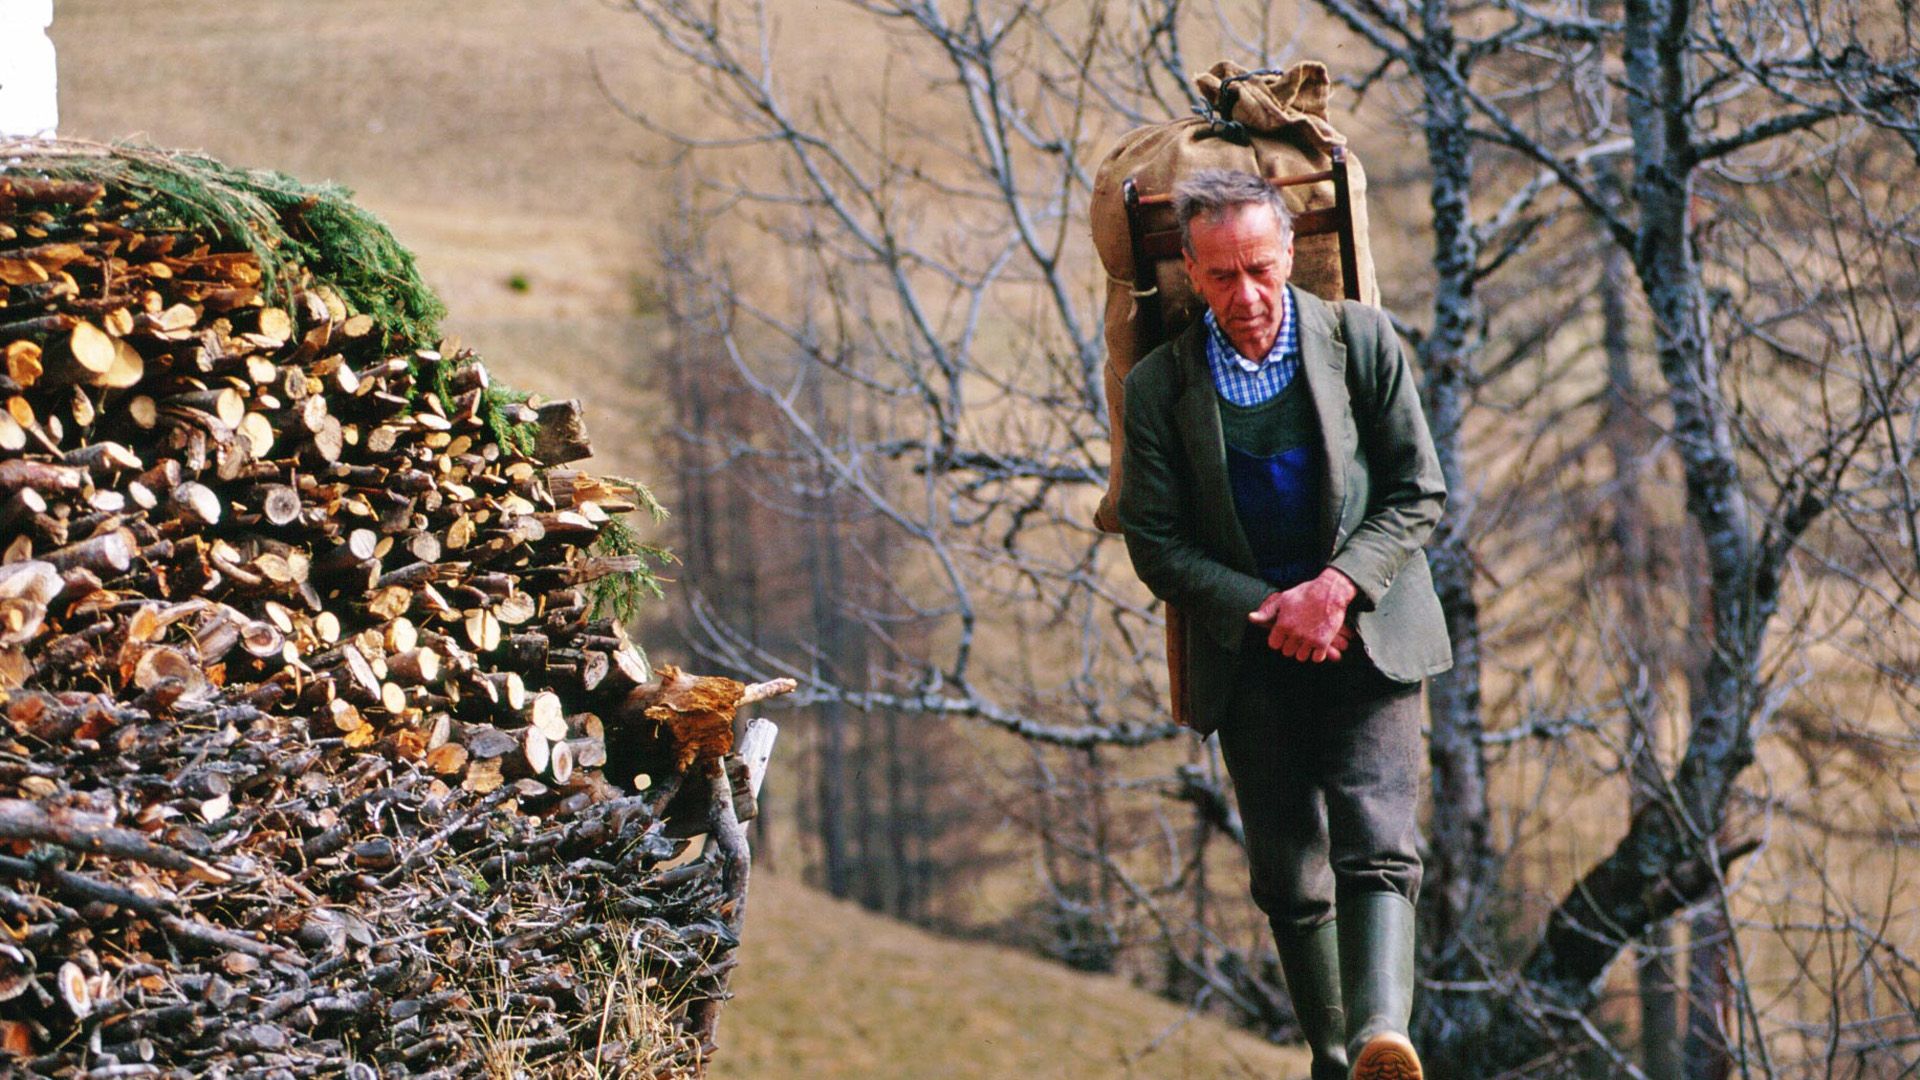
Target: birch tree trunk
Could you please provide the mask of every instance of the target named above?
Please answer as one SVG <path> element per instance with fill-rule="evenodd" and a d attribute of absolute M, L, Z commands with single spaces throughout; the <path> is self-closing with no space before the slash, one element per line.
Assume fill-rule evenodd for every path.
<path fill-rule="evenodd" d="M 1430 328 L 1420 344 L 1424 400 L 1449 496 L 1447 513 L 1430 546 L 1435 587 L 1443 605 L 1454 652 L 1454 667 L 1429 681 L 1432 848 L 1425 879 L 1427 967 L 1440 984 L 1468 983 L 1484 977 L 1486 907 L 1497 889 L 1498 866 L 1491 847 L 1481 690 L 1481 628 L 1473 587 L 1474 485 L 1464 465 L 1464 426 L 1472 391 L 1470 375 L 1478 346 L 1479 311 L 1475 295 L 1479 255 L 1470 204 L 1474 165 L 1467 106 L 1442 69 L 1422 58 L 1451 54 L 1452 34 L 1450 0 L 1425 0 L 1421 8 L 1422 26 L 1433 48 L 1415 59 L 1427 106 L 1424 128 L 1430 177 L 1435 284 Z M 1485 1010 L 1478 997 L 1441 991 L 1426 995 L 1419 1023 L 1422 1033 L 1483 1027 Z M 1450 1062 L 1434 1062 L 1443 1073 Z"/>
<path fill-rule="evenodd" d="M 1613 576 L 1621 615 L 1616 649 L 1627 671 L 1629 768 L 1631 773 L 1630 814 L 1637 815 L 1658 798 L 1665 778 L 1661 759 L 1658 687 L 1665 685 L 1663 628 L 1650 609 L 1659 572 L 1653 552 L 1652 521 L 1642 490 L 1642 473 L 1648 467 L 1655 436 L 1633 368 L 1630 295 L 1634 286 L 1629 256 L 1619 245 L 1607 246 L 1601 284 L 1603 340 L 1608 376 L 1603 426 L 1612 470 L 1612 537 L 1618 560 Z M 1637 967 L 1642 1068 L 1649 1080 L 1680 1080 L 1678 1005 L 1672 962 L 1674 938 L 1672 921 L 1663 921 L 1650 928 L 1639 948 Z"/>
<path fill-rule="evenodd" d="M 1753 760 L 1754 663 L 1774 596 L 1757 588 L 1755 542 L 1728 421 L 1718 359 L 1707 325 L 1705 298 L 1689 225 L 1695 167 L 1688 54 L 1691 0 L 1626 0 L 1623 47 L 1627 81 L 1638 90 L 1626 98 L 1633 148 L 1634 266 L 1653 316 L 1656 351 L 1674 421 L 1670 432 L 1684 475 L 1687 514 L 1703 540 L 1709 586 L 1690 618 L 1692 633 L 1710 643 L 1704 662 L 1688 673 L 1689 733 L 1669 799 L 1650 801 L 1635 813 L 1630 830 L 1610 856 L 1588 871 L 1559 904 L 1521 973 L 1530 994 L 1512 998 L 1503 1019 L 1537 1036 L 1511 1040 L 1487 1064 L 1497 1067 L 1515 1066 L 1544 1050 L 1552 1027 L 1538 1024 L 1540 1015 L 1579 1015 L 1591 1007 L 1601 977 L 1626 943 L 1643 937 L 1679 906 L 1703 896 L 1717 876 L 1719 855 L 1714 843 L 1735 777 Z"/>

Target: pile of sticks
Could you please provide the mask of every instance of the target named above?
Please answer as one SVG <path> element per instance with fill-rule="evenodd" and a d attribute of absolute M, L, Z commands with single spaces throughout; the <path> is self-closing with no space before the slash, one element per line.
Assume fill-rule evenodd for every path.
<path fill-rule="evenodd" d="M 616 619 L 595 612 L 593 582 L 636 569 L 633 557 L 588 552 L 607 524 L 637 505 L 633 488 L 564 466 L 590 454 L 576 403 L 514 402 L 470 353 L 399 342 L 311 273 L 267 283 L 260 260 L 232 237 L 156 224 L 139 199 L 103 183 L 0 173 L 0 540 L 0 1076 L 464 1076 L 524 1067 L 548 1074 L 589 1061 L 644 1076 L 697 1068 L 708 1052 L 744 903 L 752 780 L 735 747 L 736 710 L 792 684 L 753 686 L 650 667 Z M 622 977 L 667 1021 L 641 1039 L 608 1020 Z M 681 858 L 694 835 L 707 836 L 699 858 Z"/>

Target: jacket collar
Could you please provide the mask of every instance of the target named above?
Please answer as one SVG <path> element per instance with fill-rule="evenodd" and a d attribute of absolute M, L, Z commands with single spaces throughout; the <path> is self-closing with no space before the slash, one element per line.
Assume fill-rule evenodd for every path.
<path fill-rule="evenodd" d="M 1345 443 L 1353 426 L 1347 380 L 1347 351 L 1338 308 L 1314 295 L 1295 289 L 1296 311 L 1299 317 L 1302 371 L 1316 410 L 1326 464 L 1324 488 L 1325 504 L 1321 522 L 1322 548 L 1332 556 L 1341 538 L 1339 531 L 1347 500 L 1345 462 L 1352 451 Z"/>
<path fill-rule="evenodd" d="M 1294 312 L 1299 321 L 1300 345 L 1303 361 L 1316 357 L 1324 363 L 1333 363 L 1344 371 L 1344 345 L 1338 332 L 1339 318 L 1333 305 L 1312 294 L 1289 285 L 1295 300 Z"/>
<path fill-rule="evenodd" d="M 1175 405 L 1176 423 L 1186 450 L 1195 487 L 1192 497 L 1202 535 L 1221 539 L 1230 566 L 1245 573 L 1255 573 L 1254 557 L 1235 510 L 1226 464 L 1224 438 L 1216 391 L 1206 357 L 1206 328 L 1203 319 L 1195 318 L 1177 340 L 1176 348 L 1185 387 Z"/>

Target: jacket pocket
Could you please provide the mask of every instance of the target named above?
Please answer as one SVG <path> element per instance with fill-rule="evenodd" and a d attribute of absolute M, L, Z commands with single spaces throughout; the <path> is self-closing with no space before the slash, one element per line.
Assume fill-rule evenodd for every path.
<path fill-rule="evenodd" d="M 1454 661 L 1444 615 L 1432 584 L 1431 573 L 1424 550 L 1415 552 L 1405 563 L 1374 610 L 1361 613 L 1357 623 L 1366 654 L 1383 674 L 1400 682 L 1413 682 L 1449 669 Z"/>

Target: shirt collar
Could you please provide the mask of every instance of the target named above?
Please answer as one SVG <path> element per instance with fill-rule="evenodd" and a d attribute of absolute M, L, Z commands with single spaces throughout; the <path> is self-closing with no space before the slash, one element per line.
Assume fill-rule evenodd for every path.
<path fill-rule="evenodd" d="M 1206 310 L 1203 316 L 1215 354 L 1229 360 L 1248 373 L 1259 373 L 1268 363 L 1295 351 L 1297 338 L 1295 332 L 1295 306 L 1290 285 L 1284 285 L 1281 290 L 1283 299 L 1282 324 L 1267 355 L 1258 360 L 1251 360 L 1241 354 L 1222 330 L 1210 309 Z"/>

